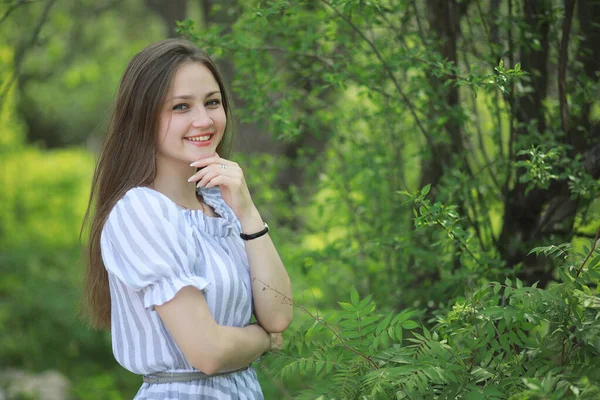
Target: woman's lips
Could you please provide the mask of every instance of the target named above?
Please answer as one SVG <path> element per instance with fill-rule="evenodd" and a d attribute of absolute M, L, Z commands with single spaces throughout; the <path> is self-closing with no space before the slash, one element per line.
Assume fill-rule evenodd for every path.
<path fill-rule="evenodd" d="M 211 135 L 205 135 L 195 136 L 192 138 L 202 138 L 208 136 L 208 139 L 202 140 L 191 140 L 188 138 L 184 138 L 185 141 L 197 147 L 205 147 L 210 145 L 214 136 L 214 134 L 209 134 Z"/>

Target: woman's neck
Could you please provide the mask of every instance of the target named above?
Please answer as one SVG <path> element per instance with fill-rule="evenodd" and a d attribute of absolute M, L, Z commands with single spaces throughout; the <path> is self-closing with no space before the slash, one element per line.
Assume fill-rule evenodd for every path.
<path fill-rule="evenodd" d="M 183 165 L 180 166 L 166 165 L 157 166 L 157 173 L 155 178 L 151 185 L 152 188 L 160 192 L 168 197 L 173 201 L 181 206 L 191 209 L 197 209 L 201 208 L 201 204 L 197 198 L 196 193 L 196 186 L 197 182 L 189 182 L 186 180 L 196 172 L 196 168 Z"/>

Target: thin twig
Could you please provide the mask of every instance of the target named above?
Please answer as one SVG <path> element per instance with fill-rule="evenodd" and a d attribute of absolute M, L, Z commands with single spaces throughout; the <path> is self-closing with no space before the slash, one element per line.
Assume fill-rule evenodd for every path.
<path fill-rule="evenodd" d="M 592 255 L 593 254 L 600 236 L 600 227 L 599 227 L 596 234 L 593 244 L 589 252 L 579 268 L 576 275 L 578 278 L 585 265 Z"/>
<path fill-rule="evenodd" d="M 326 0 L 319 0 L 328 6 L 342 19 L 367 43 L 381 63 L 385 71 L 391 80 L 403 101 L 407 105 L 416 124 L 427 141 L 435 156 L 438 157 L 438 156 L 434 140 L 428 133 L 422 124 L 417 114 L 414 106 L 408 97 L 404 92 L 390 67 L 382 55 L 379 50 L 371 40 L 347 17 Z"/>
<path fill-rule="evenodd" d="M 395 35 L 397 40 L 407 46 L 407 44 L 404 35 L 405 37 L 406 30 L 400 31 L 398 27 L 397 27 L 389 20 L 384 12 L 380 11 L 378 14 L 380 15 L 382 19 L 387 25 L 389 29 L 393 31 Z M 408 9 L 407 9 L 400 18 L 401 22 L 405 18 L 404 17 L 408 16 Z M 402 26 L 404 28 L 410 25 L 406 23 L 403 23 Z"/>
<path fill-rule="evenodd" d="M 298 308 L 313 319 L 330 331 L 339 340 L 343 347 L 356 354 L 367 361 L 374 369 L 379 369 L 379 367 L 372 358 L 366 355 L 354 348 L 348 345 L 342 337 L 326 322 L 321 318 L 316 316 L 312 313 L 305 307 L 297 303 L 292 299 L 287 296 L 283 293 L 276 289 L 272 287 L 263 281 L 257 278 L 253 278 L 263 284 L 267 288 L 273 291 L 283 297 L 287 301 L 294 306 Z"/>
<path fill-rule="evenodd" d="M 290 54 L 303 57 L 316 59 L 331 68 L 335 67 L 334 66 L 334 62 L 330 59 L 324 57 L 317 54 L 304 52 L 295 51 L 274 46 L 263 46 L 259 47 L 244 48 L 247 51 L 256 51 L 277 52 Z"/>
<path fill-rule="evenodd" d="M 420 17 L 418 11 L 417 5 L 415 0 L 413 0 L 412 3 L 413 8 L 415 13 L 416 20 L 419 32 L 420 35 L 423 41 L 426 42 L 425 37 L 426 39 L 425 33 L 424 35 L 424 30 L 421 23 Z"/>
<path fill-rule="evenodd" d="M 475 1 L 480 18 L 481 19 L 486 38 L 486 43 L 490 44 L 490 48 L 492 48 L 492 42 L 491 38 L 489 24 L 488 26 L 487 20 L 482 11 L 481 7 L 480 0 Z M 490 52 L 493 54 L 492 50 Z"/>
<path fill-rule="evenodd" d="M 476 261 L 478 265 L 483 266 L 481 262 L 473 253 L 468 247 L 466 243 L 460 238 L 454 234 L 453 233 L 451 237 L 457 241 L 463 249 L 465 251 Z M 439 218 L 435 218 L 435 222 L 443 228 L 446 232 L 450 234 L 452 233 L 450 229 L 445 225 L 442 222 Z M 425 204 L 421 202 L 420 205 L 425 208 L 426 211 L 430 214 L 431 214 L 429 207 Z"/>
<path fill-rule="evenodd" d="M 474 302 L 472 301 L 471 302 L 471 306 L 473 319 L 473 324 L 475 327 L 476 333 L 478 338 L 481 338 L 481 334 L 479 328 L 479 324 L 478 326 L 477 319 L 476 310 L 474 306 Z M 479 348 L 477 348 L 471 356 L 471 365 L 468 370 L 469 374 L 471 372 L 474 367 L 476 358 L 478 354 L 479 350 Z M 470 280 L 467 280 L 467 284 L 468 284 L 471 296 L 471 301 L 473 297 L 474 292 Z"/>

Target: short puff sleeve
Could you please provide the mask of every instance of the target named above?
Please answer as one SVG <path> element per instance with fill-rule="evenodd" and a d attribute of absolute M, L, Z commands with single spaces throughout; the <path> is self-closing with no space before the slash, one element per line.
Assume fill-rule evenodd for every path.
<path fill-rule="evenodd" d="M 171 300 L 182 287 L 191 286 L 206 291 L 209 281 L 193 272 L 196 263 L 201 261 L 199 246 L 195 245 L 190 229 L 177 206 L 162 194 L 143 188 L 135 188 L 128 191 L 124 197 L 119 200 L 111 211 L 103 228 L 101 238 L 101 253 L 106 270 L 115 276 L 127 286 L 142 293 L 144 307 L 150 310 Z"/>

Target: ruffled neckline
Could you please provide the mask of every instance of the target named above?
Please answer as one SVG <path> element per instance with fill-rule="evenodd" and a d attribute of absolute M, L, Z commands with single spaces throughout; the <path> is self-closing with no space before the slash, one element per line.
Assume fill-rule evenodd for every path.
<path fill-rule="evenodd" d="M 217 237 L 226 237 L 234 234 L 238 225 L 238 221 L 230 207 L 226 204 L 222 198 L 218 187 L 208 188 L 198 188 L 196 192 L 202 196 L 205 203 L 212 207 L 218 215 L 215 217 L 206 215 L 201 209 L 189 209 L 178 204 L 162 193 L 154 189 L 147 187 L 140 187 L 156 193 L 172 204 L 185 215 L 188 222 L 193 222 L 192 225 L 200 230 L 206 231 L 209 235 Z"/>

